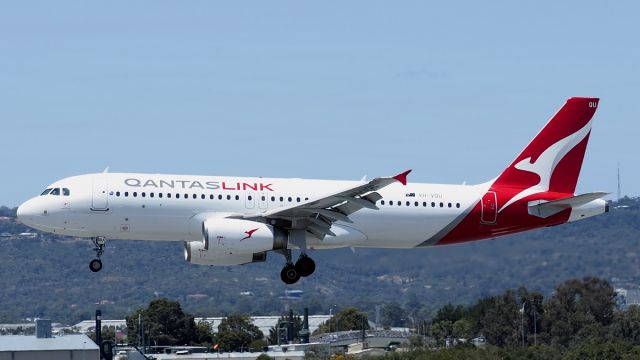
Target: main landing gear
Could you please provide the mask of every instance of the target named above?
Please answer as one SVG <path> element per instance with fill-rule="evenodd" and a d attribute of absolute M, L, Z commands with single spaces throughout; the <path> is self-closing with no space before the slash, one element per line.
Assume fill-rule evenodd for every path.
<path fill-rule="evenodd" d="M 102 263 L 99 257 L 103 254 L 106 242 L 106 239 L 103 237 L 96 237 L 91 239 L 95 247 L 94 249 L 97 258 L 90 262 L 89 267 L 92 272 L 99 272 L 102 268 Z"/>
<path fill-rule="evenodd" d="M 304 253 L 302 253 L 294 265 L 292 261 L 291 249 L 287 249 L 282 252 L 287 261 L 281 272 L 281 280 L 286 284 L 293 284 L 297 282 L 302 277 L 306 277 L 311 275 L 315 270 L 315 264 L 314 260 Z"/>

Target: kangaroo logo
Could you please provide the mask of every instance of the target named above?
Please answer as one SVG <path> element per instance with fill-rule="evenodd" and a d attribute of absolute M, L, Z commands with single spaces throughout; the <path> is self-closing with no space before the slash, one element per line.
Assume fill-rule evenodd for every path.
<path fill-rule="evenodd" d="M 577 145 L 588 135 L 591 129 L 591 120 L 584 127 L 572 134 L 560 140 L 545 150 L 536 160 L 532 162 L 532 156 L 518 162 L 514 167 L 519 170 L 536 174 L 539 178 L 539 183 L 523 190 L 517 194 L 501 207 L 499 213 L 513 203 L 526 197 L 535 194 L 549 191 L 551 178 L 559 162 Z"/>
<path fill-rule="evenodd" d="M 253 234 L 254 233 L 259 229 L 258 228 L 254 229 L 247 231 L 243 232 L 248 235 L 246 236 L 239 241 L 243 241 L 243 240 L 251 238 Z"/>

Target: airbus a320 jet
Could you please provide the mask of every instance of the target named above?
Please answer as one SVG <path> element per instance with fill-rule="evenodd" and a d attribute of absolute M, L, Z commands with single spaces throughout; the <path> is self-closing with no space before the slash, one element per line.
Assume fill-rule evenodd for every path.
<path fill-rule="evenodd" d="M 508 167 L 496 178 L 478 185 L 458 185 L 407 183 L 408 170 L 391 177 L 381 177 L 368 181 L 347 181 L 128 173 L 99 173 L 68 177 L 50 184 L 40 195 L 26 201 L 16 210 L 19 220 L 30 227 L 55 234 L 92 238 L 97 258 L 90 262 L 90 270 L 96 272 L 102 269 L 101 257 L 107 239 L 183 241 L 185 261 L 205 265 L 236 265 L 264 261 L 271 250 L 283 254 L 286 260 L 281 273 L 281 280 L 289 285 L 312 274 L 316 267 L 307 250 L 349 247 L 408 248 L 447 245 L 491 238 L 583 219 L 609 211 L 602 192 L 575 194 L 576 185 L 590 134 L 592 122 L 599 98 L 570 98 Z M 294 263 L 291 249 L 300 249 L 300 254 Z"/>

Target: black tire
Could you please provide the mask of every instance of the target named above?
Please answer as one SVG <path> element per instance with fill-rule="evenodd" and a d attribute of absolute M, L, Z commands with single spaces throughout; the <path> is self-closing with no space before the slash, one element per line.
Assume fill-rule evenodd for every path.
<path fill-rule="evenodd" d="M 304 255 L 299 258 L 296 263 L 295 266 L 297 270 L 301 277 L 305 277 L 309 276 L 314 273 L 316 266 L 314 260 L 308 256 Z"/>
<path fill-rule="evenodd" d="M 92 272 L 99 272 L 102 268 L 102 263 L 100 259 L 95 259 L 90 262 L 89 267 Z"/>
<path fill-rule="evenodd" d="M 288 264 L 286 265 L 285 265 L 281 272 L 281 280 L 286 284 L 293 284 L 297 282 L 300 278 L 300 275 L 296 268 L 293 264 Z"/>

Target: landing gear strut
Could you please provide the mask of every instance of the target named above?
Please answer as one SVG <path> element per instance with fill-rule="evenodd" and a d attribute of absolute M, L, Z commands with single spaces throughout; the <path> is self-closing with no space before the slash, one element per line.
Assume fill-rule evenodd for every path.
<path fill-rule="evenodd" d="M 100 257 L 104 252 L 106 241 L 105 237 L 96 237 L 92 239 L 93 243 L 95 247 L 94 249 L 97 258 L 90 262 L 89 267 L 92 272 L 99 272 L 102 268 L 102 263 Z"/>

